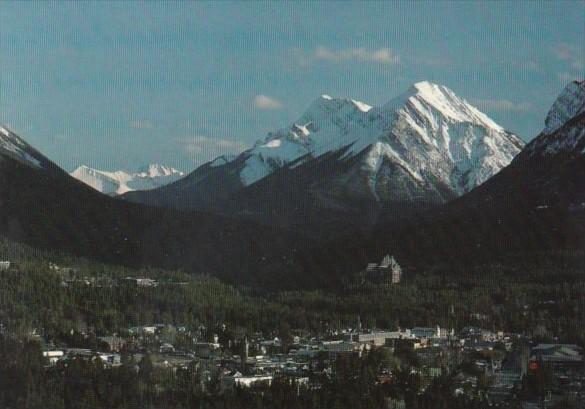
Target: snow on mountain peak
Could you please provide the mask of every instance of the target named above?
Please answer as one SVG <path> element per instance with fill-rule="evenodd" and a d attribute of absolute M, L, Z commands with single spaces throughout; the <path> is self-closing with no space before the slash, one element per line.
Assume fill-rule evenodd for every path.
<path fill-rule="evenodd" d="M 350 114 L 355 111 L 363 112 L 364 113 L 369 111 L 372 107 L 364 102 L 348 98 L 338 98 L 327 95 L 322 95 L 321 97 L 316 99 L 305 112 L 304 116 L 330 115 L 341 114 Z"/>
<path fill-rule="evenodd" d="M 276 169 L 294 162 L 294 167 L 314 157 L 345 148 L 344 158 L 357 155 L 365 150 L 369 152 L 363 168 L 372 175 L 379 171 L 383 157 L 398 165 L 419 182 L 425 173 L 439 172 L 436 176 L 460 194 L 465 192 L 482 183 L 509 163 L 525 144 L 518 137 L 508 132 L 484 114 L 446 87 L 423 80 L 413 85 L 404 93 L 381 107 L 374 107 L 359 101 L 323 95 L 315 100 L 299 119 L 290 126 L 270 133 L 244 154 L 247 158 L 239 177 L 246 186 L 266 176 Z M 375 177 L 371 177 L 373 187 Z"/>
<path fill-rule="evenodd" d="M 150 190 L 173 182 L 183 177 L 183 173 L 171 167 L 157 164 L 150 164 L 139 169 L 138 172 L 128 172 L 119 170 L 111 172 L 94 169 L 83 165 L 72 171 L 70 175 L 102 193 L 110 195 L 119 195 L 129 191 L 142 190 Z"/>
<path fill-rule="evenodd" d="M 182 175 L 183 173 L 171 167 L 166 166 L 159 164 L 150 164 L 147 166 L 145 166 L 139 169 L 138 173 L 143 174 L 148 177 L 161 177 L 170 176 L 174 174 L 178 174 Z"/>
<path fill-rule="evenodd" d="M 401 106 L 412 111 L 416 111 L 417 115 L 422 115 L 432 119 L 438 115 L 453 121 L 479 124 L 498 131 L 505 131 L 502 127 L 496 123 L 486 115 L 473 106 L 464 99 L 459 97 L 450 89 L 445 86 L 426 81 L 422 81 L 414 84 L 403 94 L 392 100 L 385 107 L 393 109 L 400 109 Z"/>
<path fill-rule="evenodd" d="M 42 167 L 41 162 L 31 154 L 32 148 L 15 134 L 4 127 L 0 125 L 0 153 L 4 153 L 20 161 L 35 167 Z"/>
<path fill-rule="evenodd" d="M 357 108 L 363 112 L 367 112 L 371 110 L 373 107 L 362 102 L 355 100 L 351 99 L 351 101 Z"/>
<path fill-rule="evenodd" d="M 564 125 L 569 120 L 575 116 L 585 111 L 585 81 L 573 81 L 567 85 L 555 101 L 547 115 L 545 121 L 545 126 L 543 133 L 548 134 L 552 133 Z"/>

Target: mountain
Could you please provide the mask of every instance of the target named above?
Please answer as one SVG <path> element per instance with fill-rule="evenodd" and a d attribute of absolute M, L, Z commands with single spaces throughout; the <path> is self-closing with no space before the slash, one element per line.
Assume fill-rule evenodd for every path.
<path fill-rule="evenodd" d="M 585 257 L 585 81 L 571 83 L 562 91 L 547 115 L 543 131 L 526 146 L 507 167 L 479 187 L 451 202 L 428 212 L 414 220 L 398 223 L 379 223 L 369 235 L 350 234 L 315 250 L 320 272 L 335 271 L 338 276 L 354 271 L 371 260 L 375 260 L 388 253 L 393 253 L 402 264 L 414 268 L 431 269 L 441 265 L 451 270 L 458 268 L 469 273 L 476 266 L 498 263 L 502 265 L 519 267 L 525 274 L 530 274 L 529 265 L 547 263 L 565 268 L 570 265 L 583 265 Z"/>
<path fill-rule="evenodd" d="M 36 168 L 43 169 L 48 171 L 56 167 L 53 163 L 15 134 L 3 126 L 0 126 L 0 160 L 5 159 L 12 159 L 24 165 Z"/>
<path fill-rule="evenodd" d="M 102 193 L 113 196 L 136 190 L 151 190 L 173 182 L 178 180 L 184 176 L 183 172 L 177 170 L 173 168 L 157 164 L 151 164 L 131 173 L 120 170 L 111 172 L 94 169 L 84 165 L 79 167 L 69 174 L 75 178 Z"/>
<path fill-rule="evenodd" d="M 207 272 L 229 280 L 258 288 L 280 289 L 301 286 L 316 288 L 338 284 L 346 274 L 356 272 L 369 262 L 389 253 L 393 254 L 409 275 L 411 271 L 427 271 L 440 266 L 450 271 L 479 272 L 476 267 L 495 263 L 530 274 L 530 263 L 555 263 L 563 268 L 576 260 L 585 261 L 585 135 L 585 82 L 573 82 L 562 92 L 547 116 L 544 130 L 515 157 L 510 164 L 484 183 L 450 202 L 425 212 L 416 218 L 377 222 L 371 232 L 348 228 L 335 238 L 310 236 L 286 229 L 199 211 L 189 211 L 150 207 L 105 196 L 73 178 L 13 133 L 0 127 L 0 235 L 15 241 L 119 264 L 181 268 L 194 273 Z M 288 179 L 293 196 L 302 194 L 308 182 L 315 189 L 314 173 L 331 176 L 325 183 L 355 166 L 363 156 L 349 154 L 350 146 L 312 158 L 301 159 L 299 165 L 291 164 L 278 169 L 245 189 L 271 188 L 272 184 Z M 207 170 L 230 165 L 235 172 L 247 156 L 224 158 L 224 163 L 208 164 Z M 282 194 L 289 186 L 284 185 L 276 194 Z M 188 177 L 169 186 L 188 182 Z"/>
<path fill-rule="evenodd" d="M 507 131 L 445 86 L 420 81 L 383 106 L 374 107 L 352 99 L 342 99 L 324 95 L 317 99 L 301 117 L 290 126 L 270 133 L 250 149 L 233 158 L 220 157 L 200 167 L 179 181 L 147 192 L 132 192 L 123 196 L 127 200 L 167 207 L 186 209 L 202 209 L 267 218 L 279 219 L 282 224 L 321 218 L 334 211 L 366 215 L 374 208 L 400 206 L 443 204 L 465 193 L 487 180 L 508 164 L 524 145 L 521 139 Z"/>
<path fill-rule="evenodd" d="M 268 287 L 304 285 L 294 279 L 301 266 L 293 264 L 294 256 L 301 253 L 310 240 L 283 229 L 262 226 L 250 221 L 237 220 L 201 212 L 183 212 L 129 203 L 104 195 L 72 177 L 10 130 L 0 126 L 0 236 L 9 240 L 65 254 L 72 254 L 111 263 L 135 266 L 178 268 L 194 273 L 209 273 L 244 285 Z"/>

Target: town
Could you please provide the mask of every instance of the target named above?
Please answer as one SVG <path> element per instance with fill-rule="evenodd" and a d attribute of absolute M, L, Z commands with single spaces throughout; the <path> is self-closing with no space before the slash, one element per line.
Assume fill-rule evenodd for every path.
<path fill-rule="evenodd" d="M 298 294 L 271 306 L 255 297 L 233 299 L 234 305 L 249 305 L 250 316 L 220 312 L 224 304 L 195 306 L 177 305 L 171 308 L 188 309 L 182 317 L 200 316 L 189 322 L 179 322 L 180 314 L 156 314 L 175 298 L 190 294 L 199 301 L 204 293 L 215 293 L 220 299 L 225 291 L 227 299 L 243 296 L 212 279 L 195 279 L 176 274 L 154 276 L 128 275 L 126 270 L 107 277 L 89 273 L 93 269 L 60 266 L 53 262 L 37 264 L 36 268 L 15 262 L 3 262 L 0 278 L 4 284 L 0 322 L 0 334 L 4 347 L 12 342 L 37 345 L 43 376 L 61 378 L 74 367 L 86 364 L 106 372 L 126 370 L 139 380 L 149 373 L 146 388 L 162 393 L 186 385 L 199 396 L 221 399 L 240 393 L 263 398 L 284 383 L 300 399 L 322 393 L 342 378 L 354 383 L 361 379 L 359 388 L 373 388 L 380 391 L 380 401 L 372 406 L 390 409 L 440 407 L 428 402 L 439 397 L 448 405 L 467 407 L 552 408 L 583 408 L 585 404 L 585 368 L 582 343 L 554 333 L 544 311 L 566 307 L 545 298 L 534 304 L 521 304 L 518 311 L 509 311 L 511 299 L 499 301 L 491 311 L 471 309 L 466 318 L 450 322 L 439 319 L 432 325 L 403 325 L 408 321 L 399 319 L 396 326 L 378 326 L 363 306 L 345 312 L 343 321 L 326 320 L 316 312 L 306 313 L 317 320 L 302 326 L 296 318 L 271 320 L 262 310 L 297 304 L 296 297 L 315 297 L 310 294 Z M 379 263 L 371 263 L 350 282 L 352 286 L 358 283 L 367 297 L 358 298 L 362 305 L 390 297 L 397 300 L 416 286 L 392 256 L 387 256 Z M 18 314 L 11 310 L 9 288 L 19 288 L 30 298 L 39 277 L 33 271 L 45 272 L 39 292 L 51 285 L 60 297 L 76 304 L 75 311 L 65 312 L 62 323 L 56 323 L 55 311 L 72 309 L 71 305 L 43 307 L 17 323 Z M 495 316 L 518 315 L 530 321 L 535 310 L 540 310 L 538 323 L 515 331 L 502 322 L 499 329 Z M 126 302 L 128 319 L 108 317 L 108 303 L 114 304 Z M 437 301 L 435 308 L 448 310 L 448 315 L 457 315 L 458 306 Z M 140 309 L 151 309 L 151 300 L 157 305 L 154 314 L 139 316 Z M 431 318 L 414 315 L 412 322 L 429 322 Z M 382 288 L 382 292 L 368 292 L 371 286 Z M 573 309 L 580 313 L 582 298 Z M 12 297 L 24 297 L 17 290 Z M 462 305 L 471 306 L 472 302 L 465 300 Z M 35 325 L 23 326 L 24 321 Z"/>
<path fill-rule="evenodd" d="M 259 393 L 277 378 L 285 378 L 293 382 L 299 389 L 319 389 L 321 376 L 334 377 L 341 361 L 353 358 L 360 359 L 375 350 L 383 351 L 387 359 L 379 369 L 376 382 L 382 384 L 395 382 L 393 371 L 398 362 L 408 362 L 408 370 L 420 380 L 418 393 L 423 393 L 435 378 L 448 374 L 453 378 L 452 395 L 482 400 L 495 407 L 514 407 L 513 403 L 532 393 L 534 399 L 523 402 L 523 408 L 557 407 L 563 403 L 571 403 L 580 409 L 585 401 L 583 348 L 573 344 L 552 344 L 536 343 L 529 337 L 518 334 L 495 332 L 475 327 L 466 327 L 457 332 L 437 327 L 417 327 L 392 331 L 361 328 L 358 318 L 356 328 L 331 331 L 320 336 L 311 336 L 300 331 L 289 340 L 253 333 L 250 338 L 234 339 L 224 324 L 209 342 L 208 330 L 204 327 L 193 330 L 168 324 L 158 324 L 128 328 L 124 335 L 114 334 L 95 338 L 96 348 L 73 348 L 48 344 L 40 339 L 47 368 L 66 366 L 73 360 L 99 360 L 105 368 L 121 367 L 123 361 L 135 362 L 135 371 L 140 372 L 147 364 L 173 378 L 180 372 L 189 372 L 198 379 L 202 390 L 214 390 L 218 385 L 220 393 L 236 388 L 251 388 Z M 406 408 L 404 400 L 388 398 L 386 408 Z M 81 338 L 90 339 L 92 335 L 81 333 Z"/>

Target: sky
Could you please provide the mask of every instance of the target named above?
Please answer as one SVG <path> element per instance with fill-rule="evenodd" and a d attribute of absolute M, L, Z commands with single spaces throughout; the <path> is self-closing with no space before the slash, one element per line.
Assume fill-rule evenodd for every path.
<path fill-rule="evenodd" d="M 569 81 L 585 78 L 585 1 L 474 2 L 226 2 L 0 2 L 0 121 L 68 171 L 83 164 L 105 170 L 136 169 L 148 163 L 163 163 L 187 172 L 219 155 L 241 152 L 272 130 L 291 125 L 320 94 L 352 98 L 380 106 L 422 79 L 445 85 L 528 142 L 539 133 L 550 105 Z"/>

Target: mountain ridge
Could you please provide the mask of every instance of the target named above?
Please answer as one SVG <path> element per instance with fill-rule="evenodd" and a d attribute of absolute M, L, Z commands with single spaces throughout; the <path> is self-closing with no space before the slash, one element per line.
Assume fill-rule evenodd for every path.
<path fill-rule="evenodd" d="M 386 104 L 376 108 L 359 101 L 322 95 L 291 125 L 271 132 L 252 147 L 233 158 L 218 158 L 198 168 L 182 180 L 148 192 L 132 192 L 122 196 L 126 200 L 166 207 L 186 209 L 204 209 L 232 214 L 259 214 L 254 208 L 238 208 L 238 202 L 250 191 L 275 207 L 281 207 L 268 191 L 259 192 L 257 184 L 274 187 L 274 178 L 284 184 L 297 183 L 283 176 L 287 172 L 295 176 L 301 168 L 319 168 L 316 164 L 326 157 L 337 156 L 337 163 L 330 161 L 324 175 L 315 174 L 312 179 L 306 177 L 307 185 L 302 198 L 286 198 L 297 202 L 314 201 L 324 209 L 343 207 L 343 200 L 368 204 L 368 208 L 383 207 L 388 203 L 445 203 L 483 183 L 511 161 L 524 145 L 521 139 L 497 124 L 446 87 L 426 82 L 419 82 Z M 302 222 L 302 217 L 291 216 L 283 219 Z M 323 179 L 331 180 L 328 186 L 323 185 Z M 353 167 L 344 166 L 349 162 L 355 163 Z M 329 198 L 323 201 L 314 195 Z"/>
<path fill-rule="evenodd" d="M 105 194 L 112 196 L 123 194 L 130 191 L 155 189 L 180 179 L 185 174 L 174 168 L 158 164 L 150 164 L 140 168 L 136 171 L 126 171 L 122 170 L 112 171 L 105 171 L 92 168 L 82 165 L 75 169 L 70 175 L 98 191 Z"/>
<path fill-rule="evenodd" d="M 504 169 L 486 182 L 448 204 L 430 209 L 422 216 L 390 223 L 375 221 L 372 232 L 340 227 L 339 215 L 352 216 L 344 209 L 328 221 L 342 230 L 332 241 L 330 235 L 317 232 L 310 236 L 298 232 L 208 213 L 178 211 L 129 203 L 100 194 L 72 177 L 6 128 L 0 133 L 0 230 L 3 236 L 39 247 L 57 248 L 70 253 L 123 264 L 183 268 L 193 272 L 208 272 L 233 281 L 270 288 L 335 285 L 348 273 L 356 272 L 369 261 L 389 252 L 395 254 L 401 264 L 420 270 L 439 264 L 466 269 L 487 262 L 497 262 L 510 255 L 519 258 L 515 262 L 560 254 L 559 262 L 566 262 L 563 254 L 580 255 L 585 243 L 585 112 L 579 110 L 552 133 L 541 133 Z M 307 215 L 320 221 L 325 213 L 315 212 L 310 200 L 301 203 L 293 201 L 310 181 L 311 197 L 336 202 L 336 192 L 330 196 L 312 178 L 315 173 L 329 175 L 322 182 L 328 186 L 341 175 L 353 178 L 366 151 L 342 161 L 350 146 L 318 157 L 304 165 L 279 168 L 273 175 L 250 186 L 251 192 L 236 196 L 237 200 L 253 200 L 253 194 L 269 191 L 280 185 L 279 199 L 291 193 L 290 200 L 282 200 L 282 206 L 298 207 L 307 206 Z M 274 203 L 263 203 L 261 195 L 254 203 L 260 211 L 275 211 Z M 242 157 L 226 163 L 237 173 Z M 290 186 L 283 186 L 282 180 L 298 181 Z M 208 166 L 204 170 L 212 174 L 218 167 Z M 370 211 L 365 205 L 362 213 Z"/>

